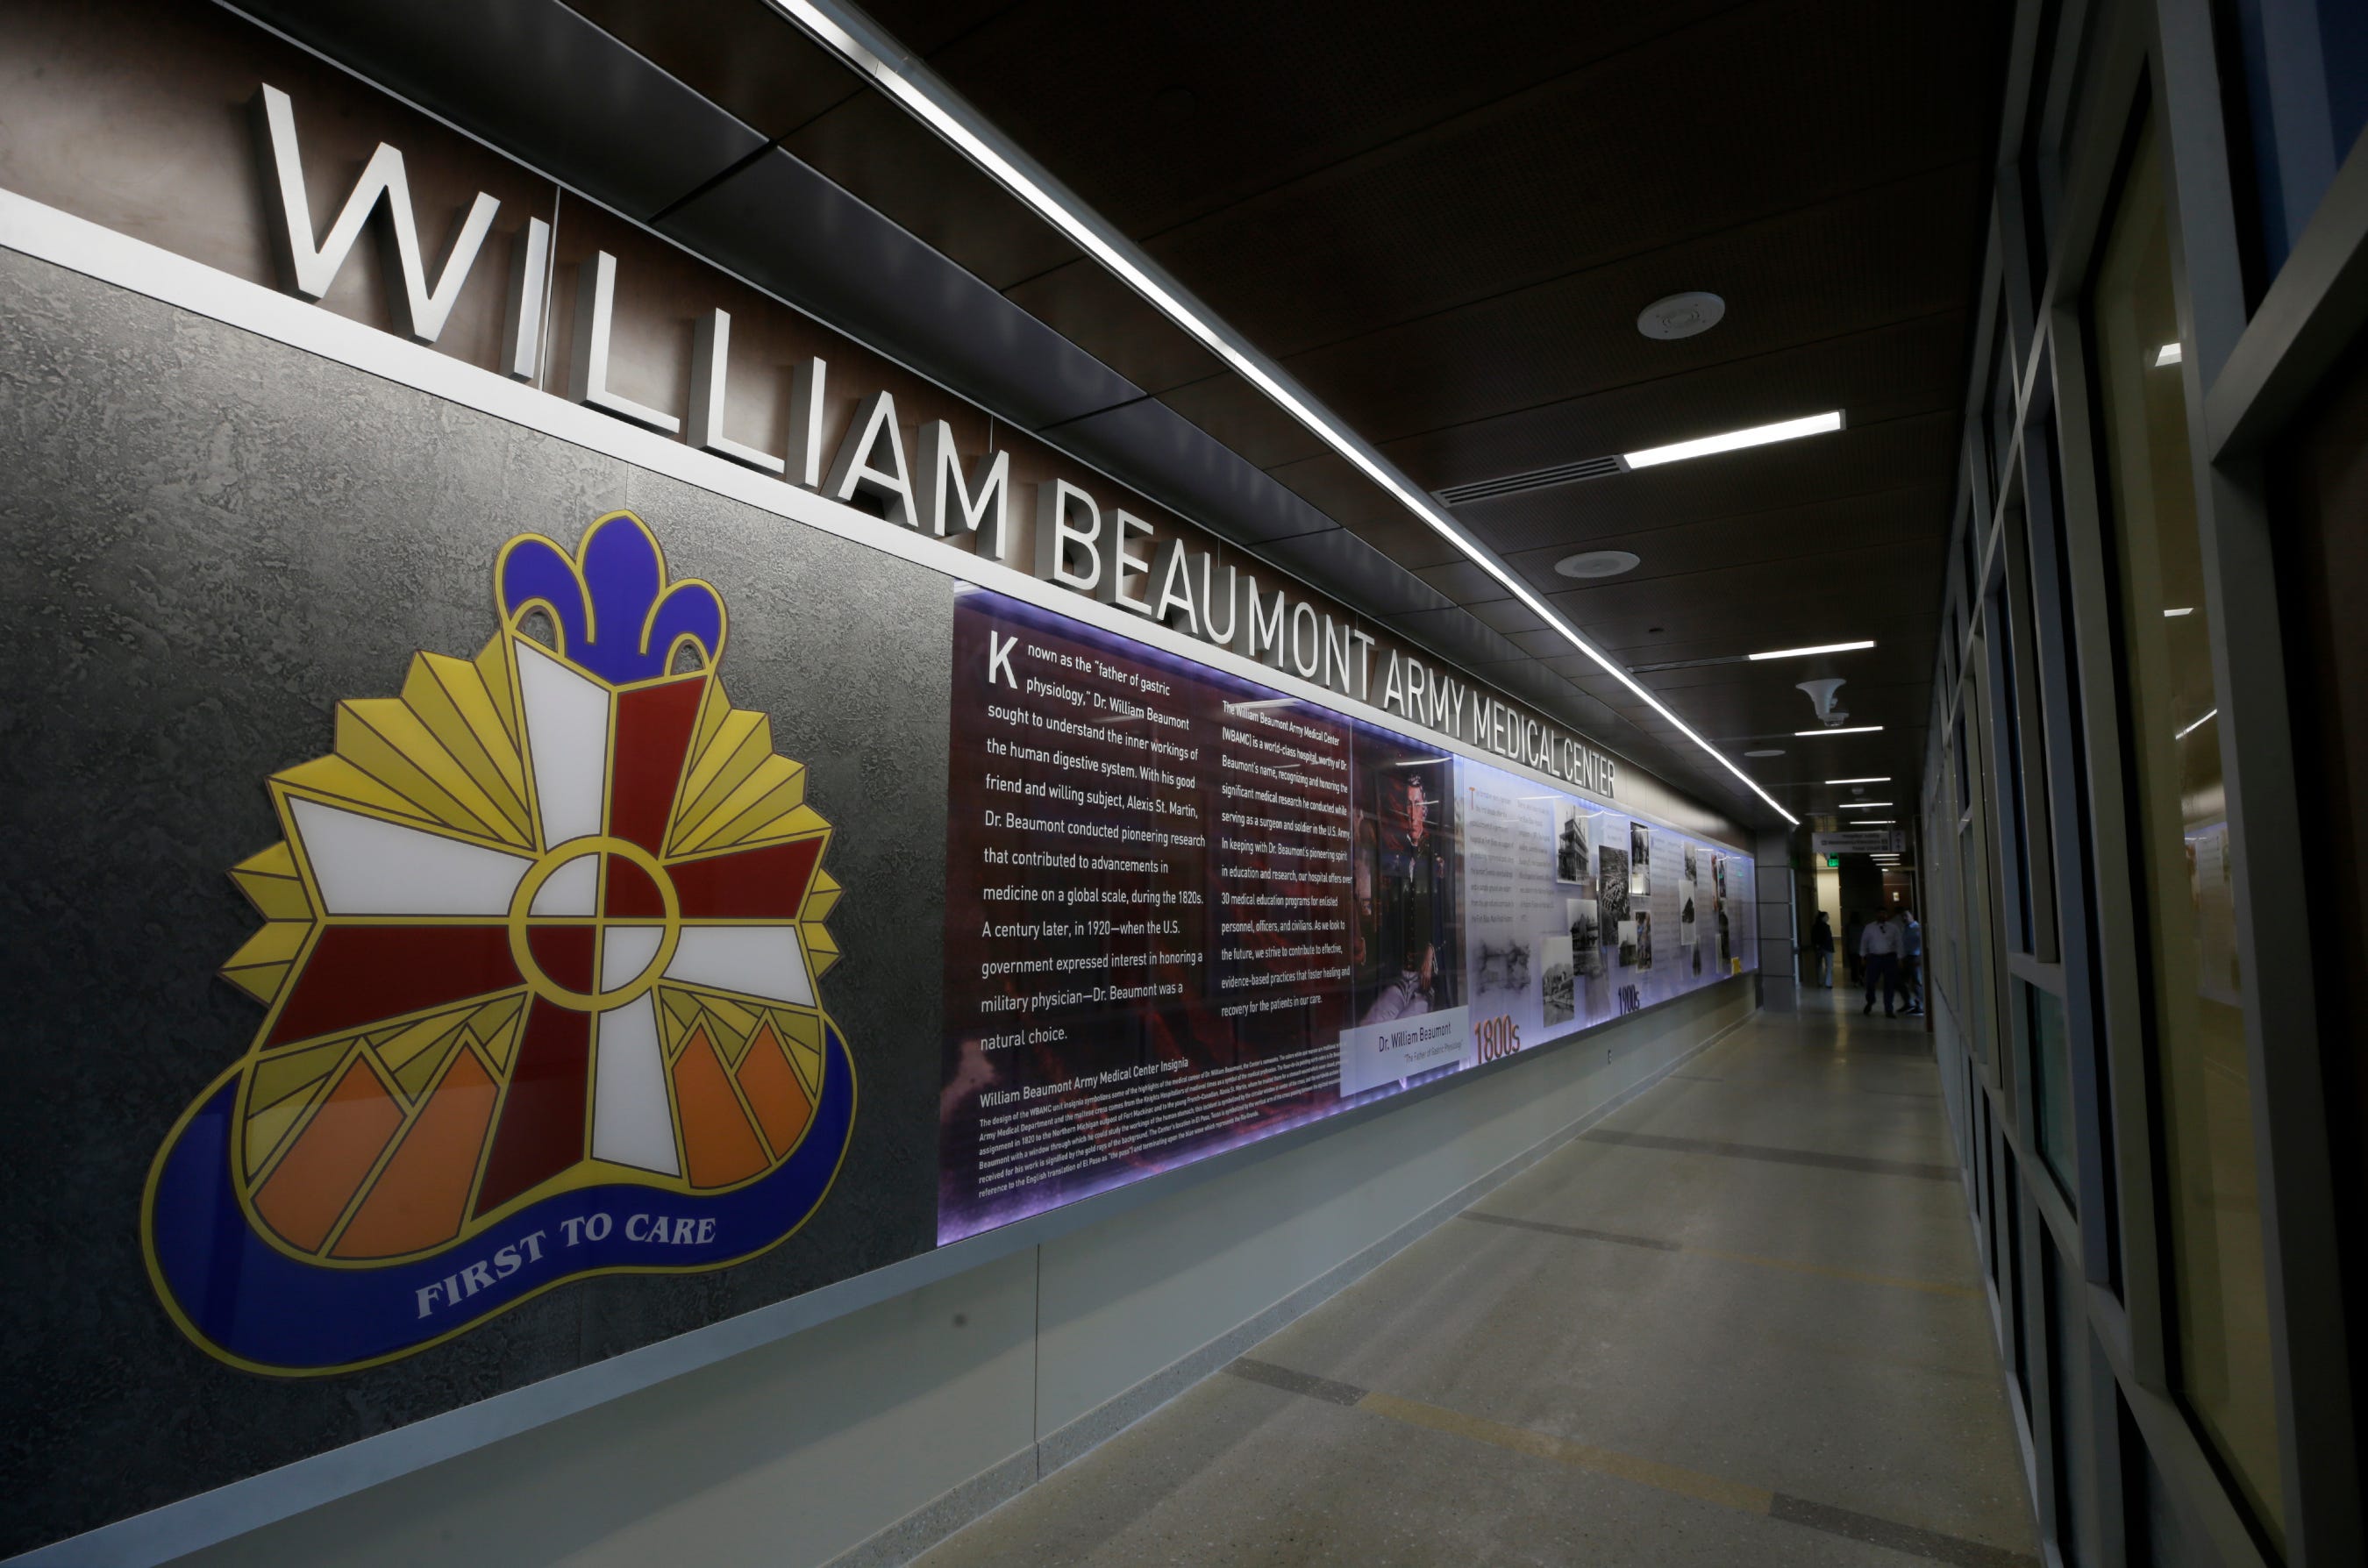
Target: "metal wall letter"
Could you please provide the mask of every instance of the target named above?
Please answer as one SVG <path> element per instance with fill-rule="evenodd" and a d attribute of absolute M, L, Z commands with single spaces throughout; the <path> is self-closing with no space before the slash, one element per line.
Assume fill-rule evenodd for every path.
<path fill-rule="evenodd" d="M 1147 575 L 1150 563 L 1130 553 L 1127 547 L 1130 538 L 1150 538 L 1153 525 L 1121 508 L 1113 508 L 1110 519 L 1110 560 L 1098 597 L 1104 602 L 1150 618 L 1155 611 L 1148 600 L 1131 597 L 1126 586 L 1131 577 Z"/>
<path fill-rule="evenodd" d="M 822 443 L 827 365 L 824 359 L 811 357 L 798 363 L 791 374 L 788 476 L 791 482 L 813 491 L 821 486 L 823 455 Z"/>
<path fill-rule="evenodd" d="M 515 380 L 534 383 L 540 377 L 542 320 L 547 290 L 551 237 L 551 227 L 539 218 L 529 218 L 527 228 L 515 243 L 505 306 L 503 373 Z"/>
<path fill-rule="evenodd" d="M 1091 593 L 1101 580 L 1102 566 L 1098 543 L 1103 525 L 1098 506 L 1089 494 L 1058 478 L 1037 485 L 1036 576 L 1081 592 Z M 1090 567 L 1083 573 L 1073 571 L 1068 564 L 1070 544 L 1083 545 Z M 1072 509 L 1081 509 L 1088 520 L 1086 528 L 1073 528 L 1068 519 Z"/>
<path fill-rule="evenodd" d="M 609 390 L 607 384 L 614 298 L 616 259 L 604 250 L 577 267 L 576 321 L 573 358 L 572 395 L 575 401 L 668 436 L 680 433 L 680 422 L 674 416 L 643 405 Z"/>
<path fill-rule="evenodd" d="M 830 498 L 845 502 L 861 494 L 882 504 L 886 519 L 907 528 L 916 527 L 911 483 L 891 392 L 876 392 L 864 398 L 835 459 L 824 490 Z"/>
<path fill-rule="evenodd" d="M 316 245 L 289 96 L 265 84 L 256 101 L 268 153 L 262 184 L 275 220 L 271 236 L 284 278 L 298 296 L 316 301 L 325 296 L 370 217 L 384 201 L 385 222 L 381 233 L 388 253 L 388 270 L 401 285 L 389 288 L 389 303 L 398 331 L 418 342 L 432 344 L 441 333 L 498 208 L 497 199 L 481 191 L 451 238 L 434 286 L 427 278 L 401 153 L 380 142 L 324 240 Z"/>
<path fill-rule="evenodd" d="M 690 394 L 689 440 L 697 448 L 779 477 L 786 472 L 784 460 L 729 438 L 723 432 L 731 324 L 728 313 L 718 307 L 700 318 L 695 326 Z"/>
<path fill-rule="evenodd" d="M 972 480 L 964 483 L 951 426 L 947 421 L 934 421 L 919 428 L 915 456 L 916 497 L 919 513 L 938 538 L 949 535 L 949 503 L 960 528 L 983 536 L 981 552 L 999 562 L 1008 562 L 1009 540 L 1008 530 L 1008 454 L 999 449 L 982 456 L 973 465 Z"/>

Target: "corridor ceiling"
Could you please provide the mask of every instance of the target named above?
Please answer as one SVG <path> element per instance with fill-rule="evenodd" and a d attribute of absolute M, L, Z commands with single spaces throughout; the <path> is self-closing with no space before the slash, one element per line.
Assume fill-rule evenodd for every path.
<path fill-rule="evenodd" d="M 1845 412 L 1844 433 L 1527 492 L 1457 509 L 1459 518 L 1696 728 L 1731 752 L 1782 747 L 1745 766 L 1798 813 L 1834 800 L 1804 781 L 1883 774 L 1912 786 L 1921 760 L 1989 181 L 2007 7 L 1959 3 L 1541 0 L 1449 6 L 1328 1 L 1214 6 L 876 0 L 871 13 L 1001 128 L 1429 491 L 1825 411 Z M 1241 381 L 1181 357 L 1157 369 L 1097 334 L 1086 344 L 1544 664 L 1651 733 L 1655 717 L 1438 538 Z M 1656 342 L 1635 326 L 1647 302 L 1696 289 L 1722 296 L 1726 317 L 1698 338 Z M 1840 704 L 1882 734 L 1799 739 L 1816 722 L 1799 680 L 1846 676 Z M 1634 552 L 1635 572 L 1589 586 L 1555 574 L 1554 562 L 1596 548 Z M 1059 301 L 1095 264 L 1080 257 L 1011 281 L 1015 298 Z M 1873 638 L 1875 650 L 1808 660 L 1703 664 L 1763 650 Z"/>
<path fill-rule="evenodd" d="M 1973 0 L 1472 0 L 1454 6 L 1381 0 L 1110 5 L 1107 0 L 871 0 L 880 28 L 1428 492 L 1834 410 L 1842 432 L 1468 502 L 1453 515 L 1543 597 L 1798 815 L 1827 812 L 1852 792 L 1824 779 L 1890 776 L 1904 824 L 1921 769 L 2009 10 Z M 565 176 L 583 95 L 653 104 L 637 69 L 716 114 L 729 165 L 669 168 L 643 193 L 590 192 L 699 248 L 717 249 L 712 209 L 745 225 L 764 203 L 726 199 L 787 153 L 1116 373 L 1124 396 L 1039 428 L 1157 495 L 1144 453 L 1211 447 L 1276 503 L 1243 542 L 1752 823 L 1776 820 L 1735 780 L 1390 496 L 767 0 L 494 0 L 470 13 L 478 55 L 502 58 L 508 99 L 477 90 L 468 55 L 414 49 L 406 91 Z M 381 73 L 451 4 L 244 2 L 333 54 L 367 56 Z M 1662 342 L 1637 330 L 1644 306 L 1687 290 L 1720 295 L 1725 317 L 1702 335 Z M 1817 722 L 1798 681 L 1845 676 L 1838 705 L 1880 733 L 1800 737 Z M 1597 549 L 1634 552 L 1634 571 L 1594 583 L 1556 574 L 1555 562 Z M 1749 664 L 1749 652 L 1864 639 L 1873 651 Z M 576 101 L 518 98 L 517 74 L 538 61 Z"/>

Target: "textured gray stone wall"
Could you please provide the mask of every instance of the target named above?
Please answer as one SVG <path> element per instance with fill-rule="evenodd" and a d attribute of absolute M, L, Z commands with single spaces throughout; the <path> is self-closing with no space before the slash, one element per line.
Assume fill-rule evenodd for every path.
<path fill-rule="evenodd" d="M 929 1246 L 933 1234 L 951 580 L 611 460 L 4 250 L 0 252 L 0 801 L 9 860 L 0 889 L 6 994 L 0 1095 L 0 1268 L 10 1284 L 0 1369 L 0 1551 L 3 1556 L 875 1267 Z M 247 1046 L 261 1010 L 213 974 L 256 924 L 225 871 L 278 836 L 262 785 L 269 772 L 327 752 L 338 699 L 395 695 L 415 649 L 472 655 L 495 630 L 489 569 L 502 541 L 529 530 L 573 542 L 598 515 L 632 508 L 657 529 L 675 572 L 715 583 L 733 616 L 724 677 L 736 701 L 770 713 L 778 749 L 809 765 L 812 803 L 838 828 L 825 863 L 849 891 L 830 922 L 846 954 L 823 984 L 857 1061 L 862 1099 L 849 1157 L 831 1195 L 805 1230 L 758 1260 L 711 1275 L 585 1280 L 546 1294 L 455 1341 L 385 1368 L 337 1378 L 284 1381 L 232 1370 L 195 1348 L 166 1319 L 144 1275 L 138 1212 L 149 1163 L 177 1114 Z"/>

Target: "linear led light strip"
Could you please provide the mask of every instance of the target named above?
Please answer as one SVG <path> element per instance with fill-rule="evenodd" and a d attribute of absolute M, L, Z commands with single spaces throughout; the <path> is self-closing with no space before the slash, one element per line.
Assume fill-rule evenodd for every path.
<path fill-rule="evenodd" d="M 1289 386 L 1256 355 L 1228 339 L 1212 321 L 1136 259 L 1130 244 L 1105 236 L 1084 211 L 1054 188 L 1054 181 L 1024 168 L 962 118 L 955 94 L 926 76 L 924 66 L 894 58 L 885 40 L 868 38 L 869 25 L 818 0 L 771 0 L 777 8 L 870 79 L 1262 392 L 1508 590 L 1512 596 L 1712 757 L 1795 827 L 1800 819 L 1539 597 L 1418 491 L 1372 453 L 1324 409 Z"/>

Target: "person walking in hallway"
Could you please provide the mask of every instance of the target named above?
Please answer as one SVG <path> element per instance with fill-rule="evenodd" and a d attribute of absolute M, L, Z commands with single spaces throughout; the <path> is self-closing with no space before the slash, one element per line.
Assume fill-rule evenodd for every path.
<path fill-rule="evenodd" d="M 1835 946 L 1835 937 L 1827 914 L 1821 910 L 1816 914 L 1809 941 L 1816 959 L 1818 984 L 1830 990 L 1833 985 L 1833 964 Z"/>
<path fill-rule="evenodd" d="M 1912 1017 L 1922 1016 L 1925 1011 L 1921 926 L 1910 907 L 1903 904 L 1897 912 L 1902 929 L 1904 943 L 1900 962 L 1903 988 L 1907 1003 L 1907 1014 Z"/>
<path fill-rule="evenodd" d="M 1859 950 L 1864 977 L 1865 997 L 1861 1014 L 1871 1014 L 1879 985 L 1882 989 L 1886 1017 L 1896 1017 L 1896 998 L 1900 994 L 1898 961 L 1906 944 L 1905 931 L 1895 915 L 1887 911 L 1874 922 L 1864 926 L 1859 937 Z"/>

